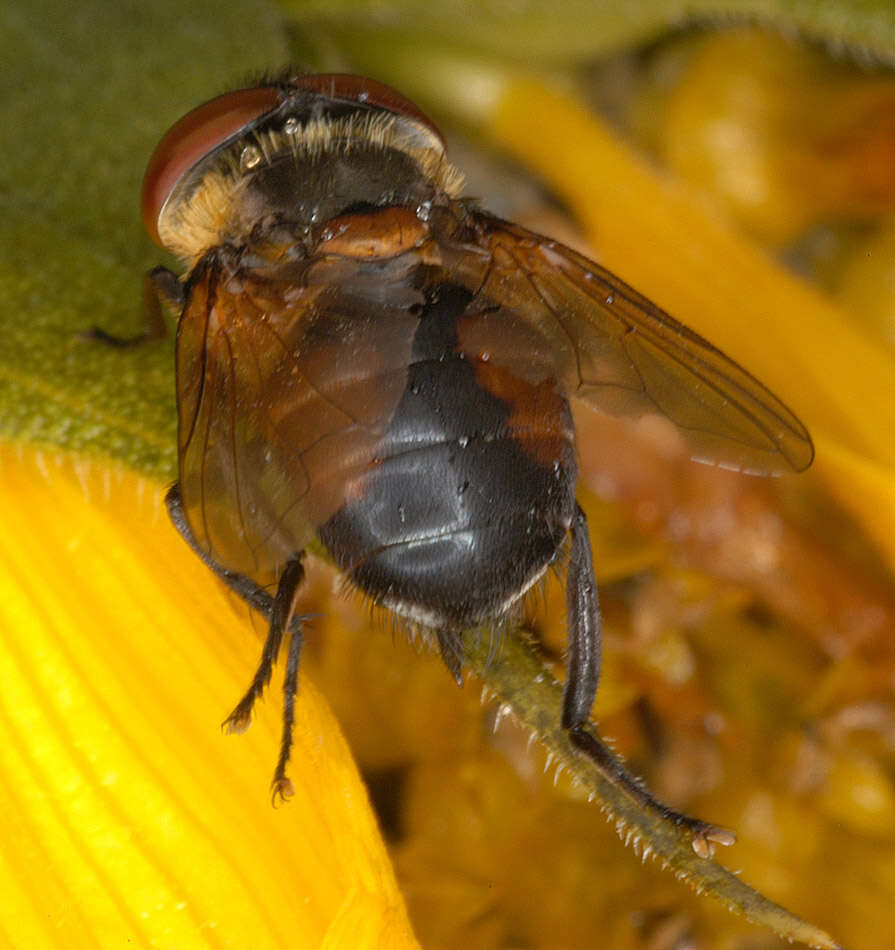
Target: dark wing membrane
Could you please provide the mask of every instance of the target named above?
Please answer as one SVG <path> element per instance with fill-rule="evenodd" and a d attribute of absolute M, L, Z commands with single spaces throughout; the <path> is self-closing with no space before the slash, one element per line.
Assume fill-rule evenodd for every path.
<path fill-rule="evenodd" d="M 229 283 L 214 261 L 194 280 L 178 332 L 177 370 L 181 488 L 187 520 L 200 546 L 220 565 L 269 584 L 289 555 L 303 549 L 315 532 L 342 504 L 353 480 L 371 463 L 379 439 L 404 390 L 416 319 L 407 312 L 416 297 L 395 273 L 385 272 L 385 280 L 367 281 L 358 262 L 313 261 L 298 274 L 257 269 Z"/>
<path fill-rule="evenodd" d="M 804 470 L 813 460 L 813 447 L 808 432 L 795 415 L 763 385 L 709 343 L 671 317 L 612 274 L 569 248 L 517 226 L 486 215 L 475 215 L 479 244 L 492 259 L 480 288 L 479 295 L 521 315 L 559 362 L 558 370 L 570 394 L 600 410 L 619 415 L 659 414 L 671 420 L 683 434 L 693 458 L 745 471 L 765 474 Z"/>

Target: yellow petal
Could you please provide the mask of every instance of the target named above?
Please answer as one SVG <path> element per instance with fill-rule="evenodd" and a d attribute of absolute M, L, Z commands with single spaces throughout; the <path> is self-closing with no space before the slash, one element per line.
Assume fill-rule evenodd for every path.
<path fill-rule="evenodd" d="M 275 684 L 246 736 L 225 736 L 219 726 L 248 683 L 259 656 L 261 623 L 250 623 L 246 608 L 228 598 L 168 524 L 158 487 L 131 476 L 5 449 L 0 458 L 0 559 L 0 621 L 5 645 L 0 653 L 2 740 L 0 744 L 0 806 L 5 824 L 0 846 L 0 945 L 30 947 L 126 946 L 195 947 L 415 947 L 416 943 L 364 787 L 329 708 L 306 679 L 301 679 L 291 774 L 297 794 L 284 808 L 271 808 L 268 785 L 278 746 L 280 696 Z"/>

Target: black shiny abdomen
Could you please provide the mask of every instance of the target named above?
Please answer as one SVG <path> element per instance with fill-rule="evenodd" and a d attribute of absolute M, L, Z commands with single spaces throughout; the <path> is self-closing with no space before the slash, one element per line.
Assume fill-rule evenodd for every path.
<path fill-rule="evenodd" d="M 568 404 L 563 397 L 558 403 L 561 419 L 544 421 L 545 427 L 570 433 L 553 458 L 535 458 L 509 426 L 512 413 L 521 411 L 535 386 L 513 380 L 514 406 L 488 391 L 477 378 L 474 364 L 458 350 L 457 323 L 472 299 L 465 288 L 444 284 L 430 292 L 420 317 L 406 391 L 383 438 L 374 464 L 348 489 L 349 501 L 319 529 L 319 538 L 352 581 L 375 600 L 422 624 L 460 629 L 497 615 L 535 580 L 561 549 L 574 509 L 575 464 Z"/>

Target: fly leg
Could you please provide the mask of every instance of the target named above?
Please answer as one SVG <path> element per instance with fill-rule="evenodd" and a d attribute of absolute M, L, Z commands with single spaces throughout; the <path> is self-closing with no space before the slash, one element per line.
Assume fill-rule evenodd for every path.
<path fill-rule="evenodd" d="M 463 651 L 461 637 L 455 630 L 448 628 L 439 628 L 436 634 L 440 654 L 449 671 L 459 686 L 463 685 L 462 667 L 463 659 Z"/>
<path fill-rule="evenodd" d="M 280 750 L 271 786 L 272 800 L 275 805 L 277 800 L 285 801 L 294 794 L 294 786 L 286 774 L 286 768 L 290 758 L 293 738 L 295 697 L 297 693 L 300 656 L 303 643 L 303 638 L 300 631 L 293 630 L 290 638 L 283 687 L 283 705 L 282 730 Z M 289 561 L 289 565 L 297 565 L 300 575 L 296 582 L 296 591 L 304 572 L 300 561 Z M 281 595 L 278 588 L 277 599 Z M 284 580 L 281 576 L 281 587 Z"/>
<path fill-rule="evenodd" d="M 282 734 L 280 751 L 272 783 L 273 797 L 285 800 L 292 794 L 293 787 L 285 772 L 291 752 L 294 719 L 294 707 L 300 656 L 303 640 L 301 626 L 303 618 L 295 615 L 295 601 L 305 574 L 301 552 L 288 560 L 280 577 L 276 592 L 273 596 L 245 575 L 226 570 L 209 557 L 196 542 L 185 517 L 179 485 L 175 484 L 167 493 L 166 502 L 171 519 L 175 527 L 202 561 L 229 587 L 252 607 L 267 617 L 269 626 L 260 661 L 249 688 L 223 724 L 227 732 L 242 732 L 249 727 L 253 706 L 268 684 L 286 632 L 291 632 L 284 683 Z"/>
<path fill-rule="evenodd" d="M 572 547 L 567 582 L 568 668 L 563 698 L 562 725 L 576 749 L 594 764 L 603 775 L 647 810 L 659 815 L 663 820 L 688 829 L 692 835 L 693 849 L 702 857 L 711 857 L 715 844 L 730 845 L 736 836 L 730 831 L 672 810 L 653 797 L 640 781 L 629 773 L 623 764 L 589 726 L 589 718 L 595 697 L 599 677 L 601 644 L 600 615 L 586 516 L 578 505 L 571 527 Z"/>
<path fill-rule="evenodd" d="M 186 519 L 179 484 L 175 483 L 166 494 L 165 501 L 169 516 L 175 528 L 196 555 L 212 572 L 253 609 L 262 614 L 269 619 L 273 608 L 274 598 L 269 592 L 244 575 L 225 569 L 215 561 L 198 545 Z"/>
<path fill-rule="evenodd" d="M 601 649 L 601 623 L 596 583 L 586 515 L 577 504 L 571 525 L 572 545 L 566 588 L 568 637 L 568 651 L 567 676 L 563 698 L 562 724 L 565 729 L 572 730 L 588 720 L 596 694 L 600 671 Z"/>
<path fill-rule="evenodd" d="M 143 281 L 142 306 L 146 328 L 141 332 L 132 336 L 122 337 L 95 326 L 81 334 L 81 339 L 97 341 L 109 346 L 120 348 L 127 348 L 140 345 L 149 341 L 164 338 L 168 332 L 163 310 L 166 308 L 180 315 L 185 303 L 185 295 L 184 286 L 173 272 L 159 265 L 147 273 Z"/>
<path fill-rule="evenodd" d="M 301 554 L 288 559 L 280 577 L 269 618 L 269 627 L 259 664 L 249 688 L 222 725 L 228 733 L 244 732 L 250 724 L 253 706 L 268 684 L 286 631 L 290 627 L 294 614 L 296 597 L 304 576 L 304 569 Z M 273 799 L 285 800 L 293 794 L 293 786 L 285 773 L 291 750 L 294 721 L 294 705 L 300 656 L 303 640 L 300 624 L 292 628 L 283 688 L 283 708 L 281 746 L 271 786 Z"/>

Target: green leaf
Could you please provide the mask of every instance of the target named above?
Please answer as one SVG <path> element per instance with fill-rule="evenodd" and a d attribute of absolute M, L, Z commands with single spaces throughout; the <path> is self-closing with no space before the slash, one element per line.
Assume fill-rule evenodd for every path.
<path fill-rule="evenodd" d="M 120 335 L 138 334 L 143 324 L 141 292 L 143 274 L 165 256 L 144 237 L 139 215 L 140 181 L 149 155 L 166 128 L 193 105 L 241 80 L 249 71 L 280 66 L 288 59 L 282 24 L 274 8 L 260 0 L 231 5 L 201 0 L 187 4 L 174 2 L 21 0 L 0 7 L 0 112 L 5 141 L 0 164 L 0 436 L 112 458 L 160 478 L 174 472 L 175 425 L 172 339 L 123 350 L 83 339 L 80 335 L 95 324 Z"/>

